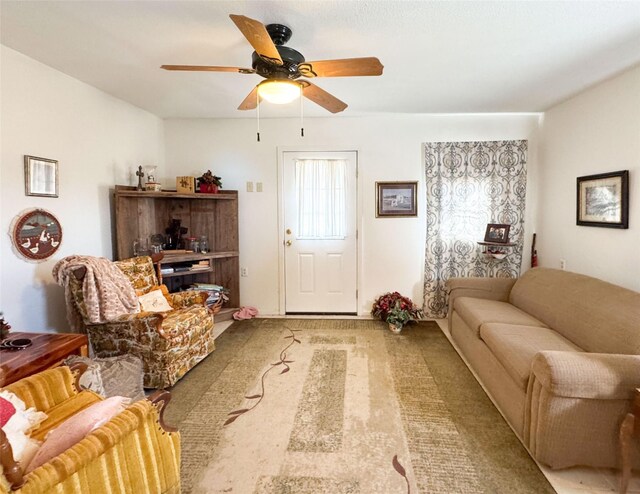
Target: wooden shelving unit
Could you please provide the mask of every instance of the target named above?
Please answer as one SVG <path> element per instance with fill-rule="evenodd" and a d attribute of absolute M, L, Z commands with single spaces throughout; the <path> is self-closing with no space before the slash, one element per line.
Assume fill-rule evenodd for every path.
<path fill-rule="evenodd" d="M 159 263 L 159 267 L 203 260 L 209 260 L 209 268 L 190 271 L 182 271 L 161 275 L 161 282 L 165 283 L 170 291 L 175 291 L 182 287 L 196 282 L 222 285 L 229 290 L 229 301 L 216 316 L 216 320 L 230 319 L 232 313 L 240 307 L 239 290 L 238 191 L 226 191 L 216 194 L 179 194 L 175 192 L 157 192 L 137 191 L 135 187 L 125 186 L 116 186 L 114 195 L 115 203 L 116 259 L 124 259 L 133 256 L 133 241 L 137 238 L 148 238 L 154 234 L 164 234 L 172 219 L 180 219 L 182 226 L 188 228 L 187 236 L 206 236 L 209 243 L 210 253 L 189 253 L 171 254 L 171 251 L 164 251 L 164 257 Z"/>

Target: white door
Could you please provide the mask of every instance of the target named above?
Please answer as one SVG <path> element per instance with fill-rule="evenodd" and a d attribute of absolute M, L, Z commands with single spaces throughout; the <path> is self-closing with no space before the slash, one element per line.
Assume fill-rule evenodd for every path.
<path fill-rule="evenodd" d="M 285 300 L 285 313 L 357 313 L 356 197 L 357 152 L 283 152 L 284 184 Z"/>

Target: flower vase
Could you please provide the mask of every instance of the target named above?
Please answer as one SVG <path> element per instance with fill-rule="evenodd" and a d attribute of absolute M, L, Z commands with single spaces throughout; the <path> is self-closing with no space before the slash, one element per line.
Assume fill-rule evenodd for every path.
<path fill-rule="evenodd" d="M 205 183 L 200 183 L 199 188 L 200 192 L 203 193 L 214 193 L 212 194 L 218 193 L 219 189 L 218 185 Z"/>
<path fill-rule="evenodd" d="M 402 325 L 396 325 L 392 323 L 388 323 L 389 329 L 392 332 L 396 334 L 398 334 L 402 331 L 403 327 Z"/>

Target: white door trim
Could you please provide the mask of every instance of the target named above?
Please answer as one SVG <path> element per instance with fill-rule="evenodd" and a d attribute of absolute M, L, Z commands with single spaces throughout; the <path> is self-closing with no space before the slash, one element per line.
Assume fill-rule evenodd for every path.
<path fill-rule="evenodd" d="M 361 153 L 358 148 L 338 148 L 325 146 L 293 147 L 284 146 L 277 149 L 278 176 L 277 180 L 278 188 L 278 268 L 279 273 L 278 288 L 278 299 L 279 315 L 285 315 L 286 311 L 285 304 L 285 260 L 284 205 L 285 201 L 284 194 L 284 152 L 354 152 L 356 156 L 356 222 L 357 230 L 356 251 L 357 267 L 356 265 L 357 312 L 360 316 L 361 293 L 362 253 L 363 232 L 362 227 L 363 223 L 362 216 L 362 182 L 360 161 Z"/>

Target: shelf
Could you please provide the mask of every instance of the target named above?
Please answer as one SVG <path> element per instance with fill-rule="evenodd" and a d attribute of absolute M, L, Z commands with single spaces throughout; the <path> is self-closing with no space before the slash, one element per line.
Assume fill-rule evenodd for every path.
<path fill-rule="evenodd" d="M 176 254 L 171 254 L 170 251 L 163 251 L 164 257 L 159 262 L 160 265 L 165 264 L 211 259 L 221 259 L 226 258 L 239 257 L 239 252 L 237 251 L 210 252 L 205 254 L 203 253 L 193 253 L 195 252 Z"/>
<path fill-rule="evenodd" d="M 201 273 L 206 273 L 213 272 L 213 269 L 214 268 L 210 267 L 206 269 L 188 270 L 169 273 L 162 273 L 162 278 L 168 278 L 180 276 L 191 275 L 195 275 Z"/>
<path fill-rule="evenodd" d="M 511 247 L 517 245 L 516 243 L 502 243 L 478 241 L 477 244 L 485 246 L 504 247 Z"/>
<path fill-rule="evenodd" d="M 194 237 L 206 236 L 211 251 L 206 253 L 165 250 L 155 262 L 157 277 L 160 282 L 165 282 L 170 292 L 178 290 L 186 283 L 197 281 L 221 285 L 228 289 L 229 307 L 240 307 L 240 281 L 238 227 L 238 190 L 224 190 L 217 194 L 199 193 L 178 193 L 174 191 L 138 191 L 136 187 L 128 185 L 116 185 L 114 192 L 115 228 L 117 236 L 116 241 L 116 259 L 125 259 L 132 256 L 133 242 L 139 238 L 149 238 L 154 235 L 164 235 L 169 225 L 175 220 L 179 220 L 184 228 Z M 190 267 L 200 261 L 204 264 L 204 269 L 189 270 L 162 274 L 161 267 Z"/>
<path fill-rule="evenodd" d="M 222 308 L 218 313 L 214 315 L 214 322 L 219 322 L 232 319 L 234 313 L 240 309 L 238 308 Z"/>
<path fill-rule="evenodd" d="M 211 194 L 209 193 L 178 193 L 174 191 L 163 191 L 159 192 L 151 191 L 125 190 L 120 190 L 116 189 L 116 195 L 122 197 L 153 198 L 176 199 L 226 200 L 233 200 L 237 199 L 237 191 L 226 191 L 222 193 Z"/>

